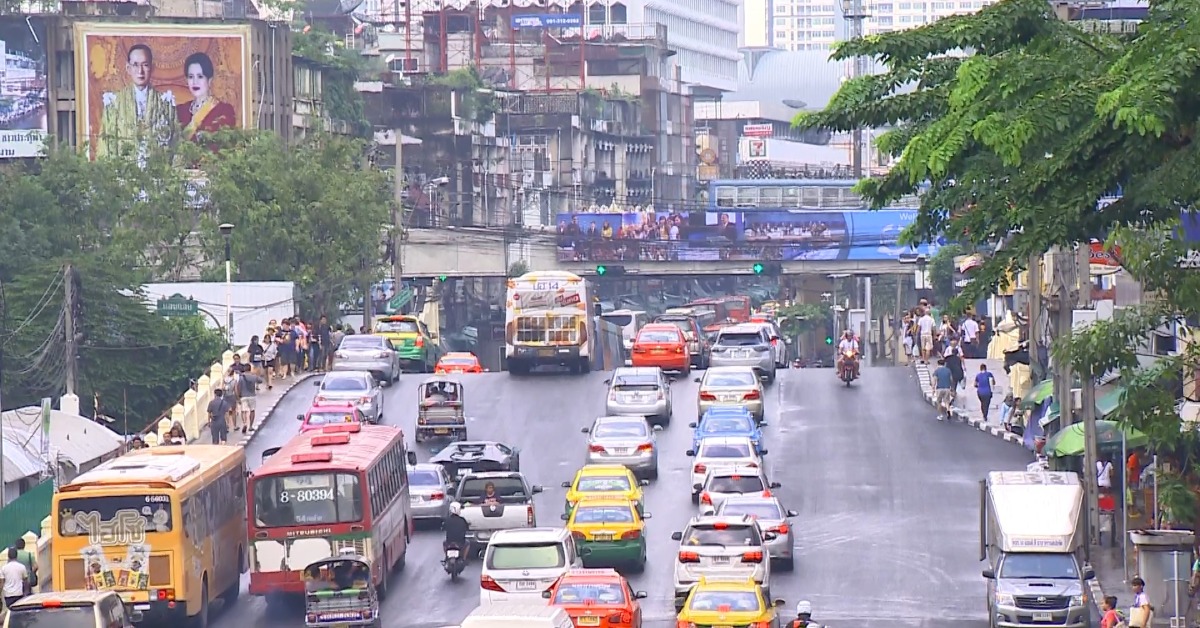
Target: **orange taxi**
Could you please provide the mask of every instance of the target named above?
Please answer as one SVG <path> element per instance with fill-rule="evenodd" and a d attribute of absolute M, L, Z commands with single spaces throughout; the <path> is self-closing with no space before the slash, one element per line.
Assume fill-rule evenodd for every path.
<path fill-rule="evenodd" d="M 549 600 L 550 605 L 562 608 L 570 617 L 576 628 L 641 628 L 643 619 L 639 600 L 646 598 L 646 592 L 632 590 L 626 579 L 613 569 L 571 569 L 559 578 L 549 590 L 543 593 L 543 597 Z"/>
<path fill-rule="evenodd" d="M 485 372 L 476 356 L 469 352 L 449 352 L 442 357 L 435 366 L 435 374 L 476 373 L 480 373 Z"/>
<path fill-rule="evenodd" d="M 687 375 L 690 371 L 690 356 L 685 337 L 678 327 L 672 324 L 656 324 L 645 325 L 635 337 L 632 346 L 631 364 L 635 367 L 658 367 L 665 371 L 676 371 Z"/>

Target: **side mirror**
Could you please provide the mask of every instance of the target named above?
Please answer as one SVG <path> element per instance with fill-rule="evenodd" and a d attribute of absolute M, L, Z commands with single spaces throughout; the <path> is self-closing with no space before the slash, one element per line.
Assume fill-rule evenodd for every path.
<path fill-rule="evenodd" d="M 637 599 L 646 599 L 648 596 L 647 592 L 643 591 L 636 591 L 634 594 L 634 598 Z"/>
<path fill-rule="evenodd" d="M 581 429 L 581 433 L 587 434 L 590 433 L 590 428 L 586 427 L 585 427 Z"/>
<path fill-rule="evenodd" d="M 551 592 L 550 590 L 546 590 L 541 593 L 541 597 L 548 600 L 551 599 Z"/>
<path fill-rule="evenodd" d="M 539 494 L 543 492 L 545 488 L 539 485 L 535 485 L 531 487 L 531 493 L 534 494 Z"/>
<path fill-rule="evenodd" d="M 696 454 L 694 450 L 690 449 L 686 451 L 686 456 L 690 457 L 694 457 Z"/>
<path fill-rule="evenodd" d="M 643 513 L 641 516 L 642 519 L 645 520 L 652 518 L 652 514 L 650 513 Z"/>
<path fill-rule="evenodd" d="M 698 377 L 697 377 L 692 380 L 696 383 L 700 383 L 702 382 L 702 378 Z"/>
<path fill-rule="evenodd" d="M 995 573 L 993 569 L 984 569 L 982 572 L 982 576 L 986 579 L 995 579 Z"/>
<path fill-rule="evenodd" d="M 698 423 L 696 422 L 692 422 L 688 424 L 689 429 L 690 428 L 694 428 L 693 429 L 698 427 Z"/>
<path fill-rule="evenodd" d="M 560 517 L 562 521 L 568 521 L 569 519 L 569 515 L 564 513 L 565 514 L 561 514 Z"/>
<path fill-rule="evenodd" d="M 777 489 L 782 487 L 782 484 L 778 482 L 771 482 L 768 486 L 772 489 Z"/>
<path fill-rule="evenodd" d="M 1091 580 L 1095 578 L 1095 573 L 1093 569 L 1087 569 L 1084 571 L 1083 578 L 1085 580 Z"/>
<path fill-rule="evenodd" d="M 776 599 L 771 603 L 774 607 L 778 608 L 782 607 L 786 605 L 786 601 L 782 599 Z"/>
<path fill-rule="evenodd" d="M 764 456 L 768 454 L 769 453 L 768 450 L 764 449 L 762 451 L 761 449 L 760 455 L 762 455 Z"/>
<path fill-rule="evenodd" d="M 562 489 L 563 488 L 568 488 L 568 490 L 571 486 L 571 482 L 567 481 L 561 484 Z"/>
<path fill-rule="evenodd" d="M 651 428 L 655 432 L 660 432 L 664 431 L 664 427 L 661 425 L 656 424 Z"/>
<path fill-rule="evenodd" d="M 683 537 L 682 536 L 682 532 L 675 532 L 671 534 L 671 539 L 675 541 L 681 541 Z"/>
<path fill-rule="evenodd" d="M 798 512 L 794 510 L 788 510 L 786 514 L 786 516 L 790 518 L 798 516 Z"/>
<path fill-rule="evenodd" d="M 693 484 L 693 487 L 692 487 L 694 491 L 701 491 L 703 487 L 702 488 L 702 484 Z"/>
<path fill-rule="evenodd" d="M 313 382 L 313 386 L 316 387 L 320 387 L 322 382 L 322 380 L 316 380 Z"/>
<path fill-rule="evenodd" d="M 417 456 L 416 452 L 412 451 L 407 451 L 407 461 L 409 465 L 415 465 L 418 463 Z"/>
<path fill-rule="evenodd" d="M 645 486 L 649 486 L 650 483 L 648 479 L 643 479 L 639 481 L 639 485 L 645 487 Z"/>
<path fill-rule="evenodd" d="M 298 421 L 302 421 L 305 419 L 305 415 L 301 414 L 300 414 L 296 416 L 296 418 Z"/>

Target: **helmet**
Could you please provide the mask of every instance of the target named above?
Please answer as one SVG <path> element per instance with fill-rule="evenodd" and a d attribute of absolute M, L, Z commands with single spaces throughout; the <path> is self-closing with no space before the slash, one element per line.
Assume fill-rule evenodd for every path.
<path fill-rule="evenodd" d="M 449 506 L 449 515 L 458 515 L 461 513 L 462 505 L 458 502 L 452 502 Z"/>
<path fill-rule="evenodd" d="M 797 603 L 796 610 L 797 615 L 812 615 L 812 604 L 808 601 L 801 601 Z"/>
<path fill-rule="evenodd" d="M 845 329 L 842 335 L 848 338 L 853 336 L 853 331 L 849 329 Z"/>

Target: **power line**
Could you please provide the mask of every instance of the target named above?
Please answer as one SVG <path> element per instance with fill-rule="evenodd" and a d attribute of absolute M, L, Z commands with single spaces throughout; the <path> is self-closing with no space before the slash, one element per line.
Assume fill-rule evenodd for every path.
<path fill-rule="evenodd" d="M 31 324 L 42 314 L 52 300 L 51 293 L 60 287 L 64 275 L 61 267 L 53 280 L 52 279 L 45 292 L 39 300 L 37 304 L 32 308 L 31 313 L 17 328 L 6 334 L 4 342 L 6 343 Z"/>

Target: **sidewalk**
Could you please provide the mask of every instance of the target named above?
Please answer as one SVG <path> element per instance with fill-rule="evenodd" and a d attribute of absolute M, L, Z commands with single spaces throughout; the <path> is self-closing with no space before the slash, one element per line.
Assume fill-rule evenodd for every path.
<path fill-rule="evenodd" d="M 1010 389 L 1009 376 L 1003 371 L 1003 360 L 967 359 L 963 361 L 966 379 L 953 403 L 952 416 L 957 419 L 997 438 L 1019 444 L 1022 440 L 1020 436 L 1004 429 L 1000 420 L 1001 408 L 1005 395 Z M 975 375 L 979 372 L 980 364 L 986 364 L 995 379 L 993 394 L 989 408 L 989 420 L 984 421 L 973 383 Z M 918 361 L 914 365 L 923 396 L 933 406 L 933 393 L 932 372 L 936 365 L 932 364 L 927 365 Z"/>
<path fill-rule="evenodd" d="M 256 400 L 255 426 L 246 434 L 231 431 L 229 438 L 232 445 L 246 446 L 254 436 L 258 429 L 268 419 L 275 408 L 287 393 L 299 384 L 324 373 L 317 373 L 305 372 L 286 378 L 273 380 L 273 389 L 267 390 L 265 387 L 257 393 Z M 199 429 L 199 433 L 188 442 L 206 444 L 211 442 L 211 433 L 207 424 Z"/>

